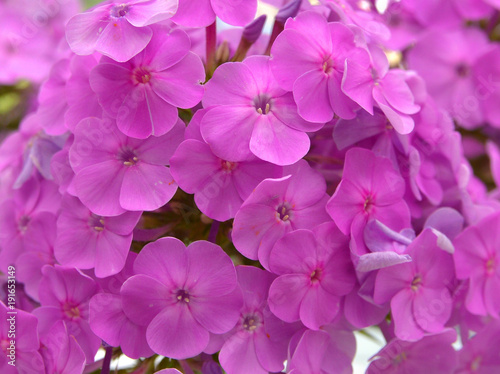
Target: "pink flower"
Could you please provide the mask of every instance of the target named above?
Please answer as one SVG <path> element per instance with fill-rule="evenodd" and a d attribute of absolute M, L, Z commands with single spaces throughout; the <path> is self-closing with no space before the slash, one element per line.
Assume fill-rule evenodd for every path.
<path fill-rule="evenodd" d="M 60 264 L 85 269 L 95 268 L 95 275 L 100 278 L 114 275 L 122 270 L 132 241 L 132 232 L 141 216 L 141 212 L 127 212 L 115 217 L 104 217 L 94 214 L 80 202 L 77 198 L 66 195 L 63 199 L 57 223 L 58 233 L 54 248 L 55 255 Z"/>
<path fill-rule="evenodd" d="M 182 359 L 198 355 L 207 347 L 209 340 L 209 332 L 220 334 L 230 331 L 237 322 L 242 301 L 237 285 L 236 273 L 232 261 L 217 245 L 203 241 L 194 242 L 186 248 L 184 244 L 176 238 L 168 237 L 149 244 L 142 249 L 134 264 L 135 275 L 123 284 L 121 291 L 124 312 L 136 324 L 147 326 L 146 338 L 153 352 L 176 359 Z"/>
<path fill-rule="evenodd" d="M 170 18 L 176 12 L 178 4 L 177 0 L 153 0 L 149 1 L 135 0 L 119 4 L 114 3 L 101 5 L 88 12 L 75 15 L 68 22 L 66 28 L 66 38 L 73 52 L 79 55 L 89 55 L 96 51 L 117 61 L 124 62 L 130 59 L 144 49 L 152 37 L 153 32 L 149 25 Z"/>
<path fill-rule="evenodd" d="M 199 123 L 206 110 L 198 110 L 192 119 L 186 132 L 186 139 L 177 149 L 175 154 L 170 160 L 172 175 L 181 188 L 188 193 L 194 193 L 195 204 L 202 212 L 211 218 L 220 221 L 225 221 L 233 217 L 254 188 L 264 179 L 282 177 L 282 168 L 272 164 L 253 157 L 248 160 L 239 162 L 231 162 L 217 157 L 203 140 L 199 131 Z"/>
<path fill-rule="evenodd" d="M 399 339 L 414 341 L 422 338 L 425 332 L 436 333 L 442 331 L 451 314 L 452 308 L 452 300 L 449 288 L 451 288 L 454 275 L 451 255 L 438 247 L 437 236 L 429 229 L 425 229 L 408 247 L 405 253 L 411 256 L 413 261 L 384 268 L 379 270 L 376 278 L 374 294 L 374 301 L 379 304 L 391 301 L 391 312 L 394 322 L 395 334 Z"/>
<path fill-rule="evenodd" d="M 500 240 L 497 234 L 500 223 L 500 215 L 498 212 L 489 215 L 476 224 L 467 228 L 455 238 L 454 243 L 456 249 L 454 255 L 456 274 L 458 279 L 469 279 L 469 289 L 466 298 L 465 305 L 470 312 L 484 316 L 488 315 L 498 318 L 500 314 L 500 301 L 496 295 L 500 286 L 500 248 L 499 244 Z"/>
<path fill-rule="evenodd" d="M 270 70 L 269 58 L 264 56 L 251 56 L 241 63 L 229 63 L 221 65 L 215 72 L 213 77 L 206 85 L 206 92 L 203 98 L 203 106 L 209 109 L 201 121 L 201 132 L 203 137 L 217 156 L 229 161 L 244 161 L 254 155 L 261 159 L 279 165 L 289 165 L 295 163 L 305 155 L 309 149 L 310 141 L 305 131 L 316 131 L 323 125 L 308 123 L 299 116 L 292 95 L 278 86 Z"/>
<path fill-rule="evenodd" d="M 339 311 L 340 303 L 340 297 L 349 293 L 355 284 L 355 278 L 348 245 L 348 238 L 343 235 L 333 223 L 325 223 L 312 230 L 296 230 L 286 235 L 275 244 L 270 255 L 269 264 L 271 271 L 279 275 L 270 287 L 269 294 L 269 305 L 272 312 L 283 321 L 292 322 L 299 320 L 307 327 L 317 331 L 321 326 L 331 323 Z"/>
<path fill-rule="evenodd" d="M 456 340 L 457 336 L 456 332 L 452 329 L 447 329 L 440 333 L 427 335 L 417 342 L 408 342 L 398 339 L 393 339 L 372 358 L 372 362 L 367 370 L 367 374 L 398 374 L 402 373 L 421 374 L 435 373 L 446 374 L 453 374 L 457 365 L 457 356 L 452 344 Z"/>
<path fill-rule="evenodd" d="M 344 24 L 337 22 L 328 23 L 324 17 L 317 12 L 307 11 L 299 14 L 295 19 L 290 19 L 286 22 L 285 29 L 277 38 L 271 50 L 271 68 L 280 86 L 287 91 L 292 91 L 300 116 L 309 121 L 323 123 L 330 121 L 335 114 L 342 118 L 351 119 L 356 116 L 355 111 L 359 106 L 341 91 L 341 83 L 344 76 L 344 61 L 349 57 L 363 61 L 369 61 L 368 53 L 355 45 L 353 32 Z"/>
<path fill-rule="evenodd" d="M 263 374 L 270 372 L 279 372 L 283 370 L 283 363 L 286 358 L 288 341 L 299 326 L 285 323 L 273 315 L 270 311 L 266 301 L 269 287 L 273 279 L 273 275 L 258 268 L 247 266 L 238 266 L 237 270 L 239 286 L 244 296 L 244 304 L 240 312 L 239 321 L 233 329 L 222 337 L 224 343 L 220 351 L 219 358 L 221 365 L 227 373 L 244 374 L 248 373 Z"/>
<path fill-rule="evenodd" d="M 166 166 L 175 149 L 183 139 L 184 125 L 180 120 L 170 132 L 162 136 L 141 140 L 126 137 L 116 127 L 114 121 L 106 119 L 89 118 L 80 122 L 75 129 L 75 139 L 70 151 L 70 162 L 75 173 L 74 182 L 76 194 L 84 204 L 95 214 L 103 216 L 115 216 L 123 213 L 128 210 L 134 211 L 153 210 L 162 206 L 170 200 L 176 191 L 177 187 Z"/>
<path fill-rule="evenodd" d="M 100 62 L 90 73 L 90 84 L 105 112 L 117 121 L 118 128 L 127 136 L 144 139 L 151 135 L 158 136 L 163 135 L 173 128 L 177 120 L 177 107 L 190 108 L 199 103 L 203 94 L 203 88 L 201 84 L 205 79 L 204 67 L 199 57 L 190 51 L 190 39 L 184 31 L 155 26 L 151 41 L 144 50 L 129 61 L 121 63 L 116 62 L 104 56 Z"/>
<path fill-rule="evenodd" d="M 410 216 L 408 207 L 403 199 L 405 191 L 405 184 L 399 173 L 394 169 L 389 159 L 377 156 L 371 151 L 360 148 L 351 148 L 346 154 L 344 169 L 342 179 L 335 192 L 327 204 L 327 210 L 341 231 L 346 235 L 351 234 L 358 247 L 356 251 L 359 256 L 366 251 L 363 242 L 363 230 L 369 219 L 376 219 L 396 231 L 410 227 Z"/>
<path fill-rule="evenodd" d="M 91 331 L 88 323 L 89 307 L 89 300 L 97 292 L 97 286 L 93 279 L 85 275 L 76 269 L 57 265 L 53 266 L 45 265 L 42 270 L 43 277 L 40 283 L 40 288 L 39 293 L 41 306 L 32 312 L 39 319 L 39 331 L 42 336 L 47 334 L 54 325 L 59 321 L 64 321 L 67 327 L 69 334 L 74 336 L 77 340 L 85 355 L 87 362 L 93 362 L 96 353 L 101 344 L 101 340 Z"/>
<path fill-rule="evenodd" d="M 251 259 L 258 259 L 265 268 L 269 270 L 269 258 L 272 248 L 276 242 L 287 233 L 300 228 L 309 229 L 329 220 L 325 210 L 325 204 L 328 197 L 324 178 L 316 171 L 311 168 L 306 161 L 302 160 L 288 168 L 283 173 L 288 176 L 278 179 L 266 179 L 259 184 L 245 201 L 235 216 L 232 235 L 233 243 L 240 253 Z"/>

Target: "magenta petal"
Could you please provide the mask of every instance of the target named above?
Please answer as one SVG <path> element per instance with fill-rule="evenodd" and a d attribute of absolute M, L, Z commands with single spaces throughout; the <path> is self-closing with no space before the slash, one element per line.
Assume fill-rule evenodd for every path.
<path fill-rule="evenodd" d="M 359 261 L 356 267 L 356 270 L 362 272 L 367 272 L 411 261 L 411 257 L 408 255 L 400 255 L 395 252 L 387 251 L 380 252 L 368 253 L 360 256 Z"/>
<path fill-rule="evenodd" d="M 95 46 L 95 50 L 119 62 L 124 62 L 129 60 L 143 50 L 151 39 L 153 33 L 149 27 L 143 27 L 139 28 L 131 25 L 125 18 L 119 18 L 108 24 L 102 32 Z"/>
<path fill-rule="evenodd" d="M 227 372 L 237 374 L 244 374 L 248 373 L 257 374 L 268 374 L 268 370 L 262 368 L 256 355 L 256 351 L 254 343 L 254 339 L 253 335 L 246 334 L 242 332 L 234 334 L 226 341 L 219 354 L 219 358 L 222 368 Z"/>
<path fill-rule="evenodd" d="M 181 287 L 185 284 L 187 276 L 187 270 L 189 266 L 185 245 L 178 239 L 171 237 L 161 238 L 154 242 L 147 244 L 140 253 L 134 263 L 134 269 L 135 273 L 140 273 L 148 275 L 158 280 L 171 288 Z"/>
<path fill-rule="evenodd" d="M 123 313 L 120 295 L 117 295 L 105 293 L 100 293 L 92 297 L 90 304 L 89 323 L 91 328 L 94 333 L 108 344 L 116 347 L 120 345 L 119 333 L 121 327 L 128 319 L 124 313 Z"/>
<path fill-rule="evenodd" d="M 89 55 L 93 53 L 97 42 L 100 36 L 100 30 L 102 30 L 108 25 L 108 21 L 105 18 L 106 9 L 96 9 L 95 11 L 78 14 L 71 18 L 68 22 L 66 28 L 66 37 L 69 45 L 73 52 L 79 55 Z"/>
<path fill-rule="evenodd" d="M 181 304 L 177 304 L 169 308 L 164 309 L 161 313 L 157 315 L 149 325 L 147 331 L 147 341 L 153 351 L 159 354 L 176 359 L 183 359 L 195 356 L 202 352 L 209 342 L 209 334 L 193 317 L 187 306 Z"/>
<path fill-rule="evenodd" d="M 307 275 L 301 274 L 286 274 L 277 278 L 272 284 L 269 290 L 269 297 L 268 301 L 270 309 L 277 317 L 286 322 L 294 322 L 300 320 L 300 306 L 305 294 L 307 293 L 310 286 L 310 279 Z"/>
<path fill-rule="evenodd" d="M 451 314 L 453 306 L 452 297 L 447 289 L 433 289 L 422 286 L 419 291 L 415 296 L 413 303 L 413 312 L 416 322 L 420 328 L 428 332 L 438 332 L 442 331 Z"/>
<path fill-rule="evenodd" d="M 256 117 L 259 115 L 251 108 L 220 106 L 208 111 L 202 119 L 200 128 L 203 137 L 217 156 L 228 161 L 243 161 L 249 158 L 252 154 L 249 148 L 249 144 L 253 129 Z"/>
<path fill-rule="evenodd" d="M 223 21 L 234 26 L 244 26 L 253 20 L 257 9 L 257 0 L 248 0 L 244 1 L 238 0 L 211 0 L 212 7 L 216 15 Z"/>
<path fill-rule="evenodd" d="M 173 105 L 182 108 L 190 108 L 199 103 L 203 96 L 204 90 L 201 84 L 205 79 L 205 73 L 201 59 L 192 52 L 189 52 L 181 61 L 165 70 L 155 73 L 151 81 L 151 85 L 154 92 L 164 100 Z"/>
<path fill-rule="evenodd" d="M 242 106 L 252 106 L 252 99 L 259 94 L 259 90 L 253 74 L 251 70 L 246 64 L 229 62 L 218 67 L 213 76 L 205 85 L 206 91 L 203 100 L 203 105 L 206 109 L 211 106 L 221 105 Z"/>
<path fill-rule="evenodd" d="M 173 196 L 177 189 L 177 185 L 173 179 L 168 168 L 163 166 L 141 163 L 129 168 L 125 172 L 120 193 L 120 205 L 123 209 L 137 211 L 150 210 L 154 210 L 166 204 Z"/>
<path fill-rule="evenodd" d="M 121 288 L 121 292 L 123 309 L 128 318 L 139 325 L 146 326 L 164 309 L 172 306 L 173 300 L 166 299 L 170 295 L 170 291 L 165 285 L 154 279 L 146 275 L 139 274 L 128 279 Z M 149 291 L 147 293 L 143 292 L 145 288 Z"/>
<path fill-rule="evenodd" d="M 403 264 L 395 265 L 392 267 L 380 269 L 377 275 L 375 286 L 374 299 L 376 303 L 381 304 L 389 301 L 399 290 L 409 288 L 413 279 L 413 263 L 405 263 Z"/>
<path fill-rule="evenodd" d="M 212 297 L 212 296 L 200 298 L 193 298 L 190 304 L 190 310 L 195 320 L 206 329 L 212 333 L 219 334 L 226 333 L 234 327 L 240 317 L 240 310 L 243 304 L 241 292 L 238 288 L 234 293 L 220 297 Z"/>
<path fill-rule="evenodd" d="M 407 290 L 403 290 L 393 297 L 391 301 L 391 310 L 394 320 L 395 333 L 397 337 L 403 340 L 418 340 L 423 336 L 424 332 L 418 325 L 413 314 L 413 292 L 409 289 Z"/>
<path fill-rule="evenodd" d="M 274 273 L 279 275 L 291 273 L 297 273 L 306 274 L 312 272 L 316 264 L 317 258 L 317 254 L 315 249 L 317 245 L 314 235 L 310 230 L 297 230 L 292 232 L 276 242 L 270 255 L 269 264 L 270 268 Z"/>
<path fill-rule="evenodd" d="M 215 14 L 212 8 L 210 0 L 179 0 L 178 9 L 172 20 L 179 25 L 190 27 L 205 27 L 211 24 L 215 21 Z"/>
<path fill-rule="evenodd" d="M 118 235 L 107 230 L 103 230 L 96 247 L 95 266 L 95 273 L 96 277 L 102 278 L 117 274 L 124 268 L 126 259 L 129 252 L 132 240 L 132 233 L 126 236 Z"/>
<path fill-rule="evenodd" d="M 344 93 L 368 112 L 373 115 L 373 107 L 372 88 L 374 83 L 370 71 L 353 60 L 347 59 L 345 63 L 345 69 L 342 84 L 342 90 Z"/>
<path fill-rule="evenodd" d="M 333 117 L 333 111 L 330 102 L 328 84 L 329 78 L 320 70 L 314 70 L 304 74 L 297 79 L 293 85 L 293 92 L 294 98 L 297 104 L 299 114 L 307 121 L 316 122 L 329 122 Z"/>
<path fill-rule="evenodd" d="M 261 159 L 279 165 L 290 165 L 296 162 L 304 156 L 309 151 L 310 143 L 310 139 L 306 133 L 293 129 L 287 126 L 273 115 L 262 115 L 255 123 L 250 142 L 250 149 L 252 153 Z"/>
<path fill-rule="evenodd" d="M 233 291 L 237 284 L 236 272 L 232 261 L 218 245 L 205 241 L 197 241 L 189 245 L 186 251 L 189 263 L 185 286 L 193 296 L 198 296 L 203 297 L 207 295 L 216 296 L 214 297 L 225 295 Z"/>
<path fill-rule="evenodd" d="M 78 196 L 83 203 L 94 213 L 105 216 L 114 216 L 125 212 L 125 209 L 120 206 L 119 199 L 120 193 L 125 172 L 118 161 L 112 160 L 86 167 L 77 173 L 74 179 L 75 187 Z"/>
<path fill-rule="evenodd" d="M 317 331 L 321 326 L 332 322 L 340 307 L 340 298 L 325 291 L 319 283 L 314 286 L 309 288 L 302 301 L 300 308 L 300 318 L 306 327 Z"/>
<path fill-rule="evenodd" d="M 126 15 L 126 19 L 134 26 L 139 27 L 145 26 L 171 18 L 177 12 L 178 5 L 176 0 L 154 0 L 156 1 L 142 2 L 136 2 L 131 6 L 129 11 Z"/>
<path fill-rule="evenodd" d="M 191 42 L 186 32 L 180 29 L 174 29 L 174 30 L 158 28 L 156 29 L 150 42 L 145 52 L 140 56 L 144 59 L 140 63 L 140 65 L 149 67 L 152 71 L 159 72 L 167 69 L 178 63 L 189 53 Z"/>

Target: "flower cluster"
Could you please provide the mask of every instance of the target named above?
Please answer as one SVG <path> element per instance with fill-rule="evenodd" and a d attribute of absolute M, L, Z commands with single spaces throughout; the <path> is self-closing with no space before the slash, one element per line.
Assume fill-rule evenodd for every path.
<path fill-rule="evenodd" d="M 80 14 L 77 0 L 1 1 L 0 22 L 9 31 L 0 35 L 0 54 L 7 60 L 0 73 L 0 84 L 15 85 L 23 78 L 31 82 L 21 123 L 0 145 L 0 310 L 0 371 L 4 373 L 57 374 L 109 373 L 111 358 L 123 354 L 137 361 L 131 372 L 260 374 L 282 372 L 296 374 L 351 373 L 356 349 L 355 331 L 380 328 L 387 343 L 369 362 L 367 373 L 500 373 L 498 348 L 500 332 L 500 122 L 500 2 L 496 0 L 389 1 L 385 10 L 377 0 L 142 0 L 106 1 Z M 263 3 L 276 14 L 269 25 L 257 6 Z M 29 36 L 23 34 L 29 18 L 40 23 Z M 8 320 L 12 314 L 17 321 L 14 337 Z M 105 359 L 94 359 L 102 346 Z"/>

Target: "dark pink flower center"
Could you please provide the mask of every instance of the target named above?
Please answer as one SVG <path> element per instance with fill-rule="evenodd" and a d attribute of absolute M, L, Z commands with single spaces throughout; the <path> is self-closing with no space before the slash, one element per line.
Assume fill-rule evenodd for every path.
<path fill-rule="evenodd" d="M 70 319 L 73 320 L 77 320 L 81 318 L 81 312 L 79 308 L 79 305 L 73 302 L 67 301 L 63 306 L 63 311 L 66 316 Z"/>
<path fill-rule="evenodd" d="M 467 64 L 463 63 L 459 63 L 461 64 L 456 65 L 455 69 L 458 76 L 464 78 L 470 75 L 470 68 Z"/>
<path fill-rule="evenodd" d="M 420 287 L 422 282 L 422 278 L 421 275 L 417 274 L 413 279 L 411 285 L 411 289 L 416 292 Z"/>
<path fill-rule="evenodd" d="M 230 173 L 235 170 L 238 165 L 238 163 L 224 160 L 221 159 L 220 161 L 222 170 L 226 172 L 226 173 Z"/>
<path fill-rule="evenodd" d="M 282 203 L 284 204 L 279 205 L 276 211 L 277 213 L 277 218 L 282 221 L 285 222 L 290 221 L 291 211 L 290 205 L 286 202 Z"/>
<path fill-rule="evenodd" d="M 259 114 L 267 115 L 271 109 L 272 105 L 272 101 L 269 95 L 265 94 L 261 94 L 254 98 L 254 99 L 253 103 L 256 110 Z"/>
<path fill-rule="evenodd" d="M 319 268 L 317 268 L 311 272 L 310 277 L 312 283 L 318 283 L 323 277 L 323 269 L 322 269 L 318 267 Z"/>
<path fill-rule="evenodd" d="M 403 351 L 393 359 L 393 366 L 398 366 L 404 361 L 407 359 L 407 355 L 405 351 Z"/>
<path fill-rule="evenodd" d="M 335 67 L 335 64 L 331 56 L 326 56 L 323 61 L 322 69 L 323 71 L 326 75 L 330 75 L 333 71 Z"/>
<path fill-rule="evenodd" d="M 118 18 L 124 17 L 129 11 L 129 7 L 130 8 L 128 4 L 119 4 L 121 5 L 116 5 L 112 7 L 110 12 L 111 16 Z"/>
<path fill-rule="evenodd" d="M 492 275 L 495 273 L 496 267 L 496 261 L 495 257 L 492 257 L 491 259 L 490 257 L 486 263 L 486 271 L 487 275 Z"/>
<path fill-rule="evenodd" d="M 126 166 L 131 166 L 135 165 L 138 161 L 138 157 L 136 156 L 135 152 L 127 148 L 126 149 L 122 149 L 118 157 L 121 162 Z"/>
<path fill-rule="evenodd" d="M 94 215 L 96 214 L 91 214 L 91 216 L 89 218 L 88 224 L 91 229 L 92 227 L 95 231 L 100 232 L 104 230 L 104 218 L 100 216 Z"/>
<path fill-rule="evenodd" d="M 259 315 L 254 313 L 244 315 L 242 319 L 242 325 L 243 329 L 249 332 L 252 332 L 256 330 L 262 323 L 261 319 Z"/>
<path fill-rule="evenodd" d="M 0 346 L 3 352 L 6 353 L 10 345 L 10 344 L 9 340 L 5 339 L 1 339 L 0 342 Z"/>
<path fill-rule="evenodd" d="M 365 199 L 363 207 L 363 209 L 366 213 L 370 213 L 372 209 L 374 204 L 373 197 L 371 194 L 368 194 Z"/>
<path fill-rule="evenodd" d="M 30 217 L 26 215 L 24 215 L 20 217 L 18 223 L 18 228 L 21 233 L 24 234 L 26 231 L 30 221 Z"/>
<path fill-rule="evenodd" d="M 470 370 L 473 372 L 478 371 L 481 365 L 482 360 L 482 356 L 476 356 L 472 361 L 470 365 Z"/>
<path fill-rule="evenodd" d="M 151 78 L 151 73 L 149 69 L 146 67 L 142 66 L 134 69 L 132 75 L 132 79 L 135 84 L 146 84 L 150 82 Z"/>
<path fill-rule="evenodd" d="M 181 289 L 176 292 L 175 296 L 178 301 L 178 303 L 182 303 L 187 304 L 190 302 L 190 295 L 187 290 Z"/>

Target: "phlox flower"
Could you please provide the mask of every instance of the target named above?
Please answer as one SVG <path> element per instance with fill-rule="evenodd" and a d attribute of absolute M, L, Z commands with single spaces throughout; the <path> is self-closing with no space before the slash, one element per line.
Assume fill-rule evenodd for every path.
<path fill-rule="evenodd" d="M 206 348 L 209 342 L 209 332 L 220 334 L 225 333 L 234 327 L 239 317 L 239 311 L 242 303 L 241 294 L 237 288 L 237 279 L 234 266 L 230 258 L 217 245 L 204 241 L 198 241 L 191 244 L 186 248 L 184 244 L 176 238 L 169 237 L 160 239 L 145 246 L 139 254 L 134 264 L 134 275 L 123 284 L 121 291 L 124 312 L 135 323 L 147 327 L 146 336 L 148 344 L 154 352 L 171 358 L 182 359 L 198 355 Z"/>
<path fill-rule="evenodd" d="M 308 121 L 325 123 L 331 120 L 334 114 L 342 118 L 351 119 L 356 116 L 355 111 L 359 106 L 341 91 L 341 83 L 344 76 L 344 64 L 347 57 L 369 61 L 368 53 L 355 45 L 353 32 L 344 24 L 337 22 L 328 23 L 326 19 L 318 13 L 311 11 L 300 13 L 295 19 L 289 18 L 285 25 L 285 29 L 276 39 L 271 51 L 271 68 L 280 86 L 287 91 L 292 91 L 300 115 Z"/>
<path fill-rule="evenodd" d="M 83 372 L 86 362 L 85 355 L 74 336 L 70 336 L 64 321 L 60 320 L 54 324 L 50 330 L 40 337 L 42 347 L 41 351 L 46 367 L 47 373 L 78 373 Z"/>
<path fill-rule="evenodd" d="M 109 277 L 98 279 L 98 283 L 103 292 L 100 292 L 93 296 L 89 304 L 89 324 L 93 332 L 109 345 L 121 348 L 124 354 L 132 358 L 148 357 L 154 354 L 147 342 L 146 337 L 146 332 L 147 326 L 137 324 L 130 320 L 124 312 L 120 292 L 121 287 L 126 280 L 135 274 L 133 270 L 133 265 L 137 255 L 133 252 L 129 252 L 124 268 L 120 273 Z"/>
<path fill-rule="evenodd" d="M 80 122 L 74 130 L 74 141 L 70 149 L 69 155 L 70 163 L 75 173 L 73 181 L 77 197 L 95 214 L 102 216 L 115 216 L 123 213 L 128 210 L 134 211 L 153 210 L 162 206 L 170 200 L 176 191 L 177 186 L 166 166 L 169 159 L 178 145 L 182 141 L 185 126 L 180 120 L 172 130 L 163 136 L 140 140 L 127 137 L 117 129 L 114 121 L 107 119 L 88 118 Z"/>
<path fill-rule="evenodd" d="M 252 56 L 240 62 L 222 64 L 215 72 L 213 77 L 206 85 L 206 90 L 202 106 L 209 109 L 202 119 L 200 125 L 202 136 L 217 156 L 230 161 L 243 161 L 254 155 L 261 159 L 279 165 L 290 165 L 302 158 L 309 151 L 310 141 L 306 131 L 316 131 L 323 125 L 308 123 L 299 116 L 292 95 L 279 87 L 271 72 L 268 56 Z"/>
<path fill-rule="evenodd" d="M 79 55 L 89 55 L 96 51 L 117 61 L 124 62 L 130 59 L 146 47 L 152 36 L 151 24 L 170 18 L 177 10 L 178 0 L 153 0 L 149 1 L 139 0 L 133 0 L 128 2 L 119 4 L 114 1 L 96 7 L 90 11 L 73 16 L 66 25 L 66 38 L 73 52 Z"/>
<path fill-rule="evenodd" d="M 454 239 L 455 250 L 454 257 L 457 279 L 469 279 L 469 289 L 466 298 L 465 305 L 470 312 L 483 316 L 488 315 L 498 318 L 500 314 L 500 301 L 497 296 L 500 285 L 500 248 L 499 243 L 498 228 L 500 224 L 500 215 L 498 212 L 489 215 L 474 225 L 468 227 Z"/>
<path fill-rule="evenodd" d="M 275 242 L 287 233 L 300 228 L 309 229 L 329 220 L 325 210 L 325 204 L 328 197 L 326 193 L 326 184 L 324 178 L 316 171 L 311 168 L 306 161 L 302 160 L 296 164 L 284 170 L 285 177 L 278 179 L 266 179 L 259 184 L 245 201 L 240 209 L 236 214 L 233 225 L 232 240 L 237 250 L 246 257 L 254 260 L 258 259 L 265 268 L 269 270 L 269 256 Z"/>
<path fill-rule="evenodd" d="M 398 339 L 393 339 L 372 358 L 372 361 L 366 373 L 369 374 L 399 374 L 403 373 L 420 374 L 436 373 L 449 374 L 453 374 L 457 365 L 457 355 L 452 343 L 456 340 L 457 336 L 456 332 L 452 329 L 447 329 L 440 333 L 426 335 L 421 339 L 415 342 L 409 342 Z"/>
<path fill-rule="evenodd" d="M 224 342 L 219 354 L 219 360 L 223 369 L 228 373 L 241 374 L 251 373 L 260 374 L 271 372 L 279 372 L 283 370 L 283 363 L 286 358 L 288 342 L 299 326 L 295 324 L 289 324 L 282 321 L 271 313 L 267 304 L 267 299 L 269 287 L 274 278 L 272 274 L 257 268 L 248 266 L 237 266 L 238 282 L 244 297 L 244 304 L 240 311 L 239 321 L 231 331 L 221 337 Z"/>
<path fill-rule="evenodd" d="M 339 310 L 341 296 L 348 294 L 356 283 L 348 245 L 348 238 L 343 235 L 333 223 L 324 223 L 311 231 L 300 229 L 289 233 L 276 242 L 271 252 L 268 265 L 273 273 L 280 275 L 272 284 L 269 291 L 269 305 L 272 312 L 283 321 L 292 322 L 299 320 L 310 329 L 317 330 L 322 326 L 332 322 Z"/>
<path fill-rule="evenodd" d="M 451 314 L 452 308 L 452 300 L 450 290 L 454 277 L 452 256 L 439 247 L 437 241 L 438 237 L 429 229 L 425 229 L 408 247 L 405 253 L 411 257 L 412 261 L 380 269 L 377 273 L 373 298 L 376 303 L 380 304 L 391 301 L 391 311 L 396 336 L 401 339 L 414 341 L 423 337 L 425 332 L 436 333 L 442 331 Z"/>
<path fill-rule="evenodd" d="M 199 126 L 200 121 L 206 110 L 199 110 L 193 117 L 186 132 L 186 139 L 178 148 L 170 160 L 172 174 L 175 180 L 183 190 L 189 193 L 194 193 L 194 197 L 197 208 L 209 217 L 221 221 L 225 221 L 233 217 L 254 188 L 265 178 L 278 178 L 282 176 L 282 167 L 260 160 L 255 157 L 239 162 L 231 162 L 217 157 L 201 137 Z"/>
<path fill-rule="evenodd" d="M 359 256 L 366 252 L 363 242 L 363 231 L 366 224 L 370 219 L 376 219 L 392 229 L 398 231 L 410 227 L 410 212 L 403 198 L 405 191 L 405 183 L 400 175 L 393 167 L 389 159 L 377 156 L 371 151 L 360 148 L 351 148 L 346 154 L 342 179 L 335 192 L 327 204 L 327 211 L 342 232 L 347 235 L 351 234 L 357 246 L 356 251 Z"/>
<path fill-rule="evenodd" d="M 12 311 L 0 300 L 0 368 L 2 373 L 9 374 L 27 373 L 34 374 L 45 374 L 45 369 L 43 360 L 39 352 L 40 344 L 37 328 L 38 321 L 35 316 L 27 312 L 16 307 L 15 314 L 8 314 Z M 12 319 L 14 323 L 15 328 L 14 332 L 14 337 L 9 333 Z M 14 341 L 13 351 L 11 353 L 11 341 Z M 13 355 L 15 365 L 9 364 L 12 360 Z"/>
<path fill-rule="evenodd" d="M 67 327 L 69 335 L 73 335 L 84 352 L 87 362 L 93 362 L 95 355 L 101 344 L 101 340 L 91 331 L 88 321 L 89 311 L 89 300 L 97 292 L 97 286 L 93 279 L 74 268 L 64 267 L 57 265 L 54 266 L 46 265 L 42 268 L 43 277 L 40 283 L 39 295 L 41 306 L 32 312 L 39 319 L 39 331 L 42 336 L 47 334 L 58 321 L 64 321 Z"/>
<path fill-rule="evenodd" d="M 199 103 L 203 94 L 203 88 L 201 84 L 205 79 L 205 71 L 200 58 L 190 51 L 190 41 L 188 35 L 180 29 L 173 30 L 163 27 L 155 26 L 153 35 L 149 44 L 144 50 L 127 62 L 117 62 L 104 56 L 98 65 L 94 67 L 90 73 L 89 82 L 103 109 L 108 115 L 116 119 L 118 127 L 127 136 L 144 139 L 151 135 L 158 136 L 163 135 L 173 128 L 177 120 L 177 107 L 184 108 L 190 108 Z"/>
<path fill-rule="evenodd" d="M 105 277 L 116 274 L 122 270 L 132 241 L 132 232 L 141 216 L 141 212 L 126 212 L 116 217 L 104 217 L 94 214 L 80 202 L 78 198 L 67 195 L 63 198 L 57 224 L 58 230 L 54 248 L 55 256 L 61 265 L 76 267 L 80 269 L 87 269 L 94 268 L 97 277 Z"/>
<path fill-rule="evenodd" d="M 345 374 L 352 373 L 352 361 L 356 352 L 356 341 L 353 332 L 336 329 L 333 325 L 329 325 L 317 331 L 309 330 L 297 333 L 292 339 L 290 343 L 290 360 L 287 366 L 287 372 L 291 374 L 313 373 L 332 374 Z"/>
<path fill-rule="evenodd" d="M 492 321 L 483 328 L 479 330 L 475 336 L 464 342 L 463 348 L 458 353 L 458 368 L 455 374 L 470 374 L 479 373 L 492 374 L 500 371 L 500 357 L 496 348 L 500 343 L 500 323 L 497 321 Z"/>

